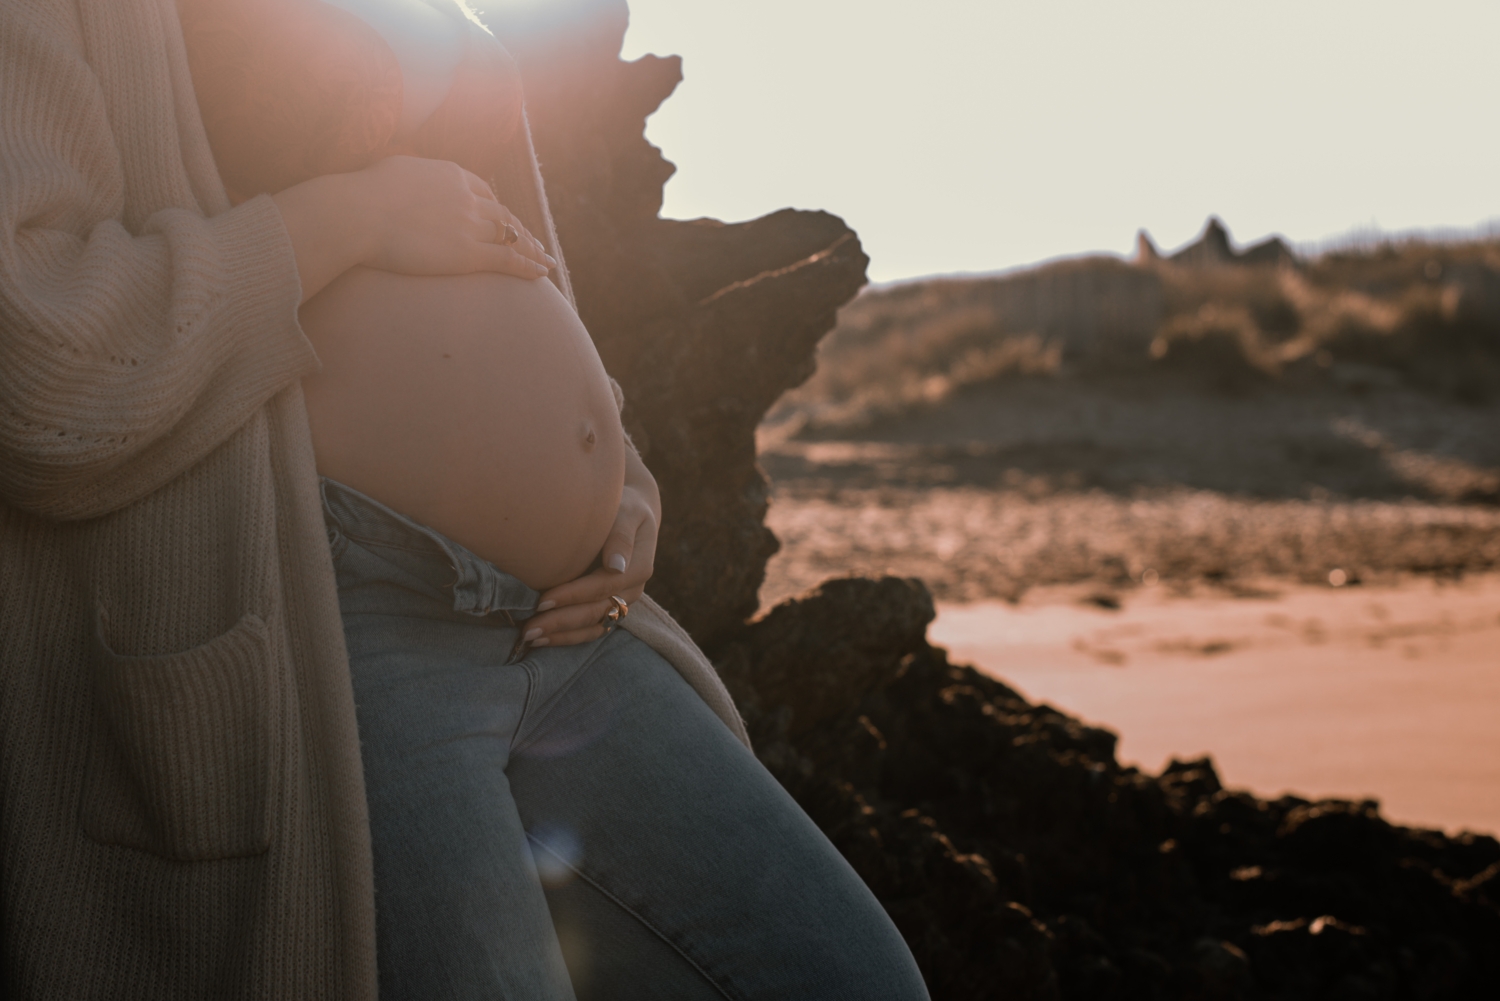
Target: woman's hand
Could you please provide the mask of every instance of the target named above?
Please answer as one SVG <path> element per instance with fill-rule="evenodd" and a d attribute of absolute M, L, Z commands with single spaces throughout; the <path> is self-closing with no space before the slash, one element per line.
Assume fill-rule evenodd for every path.
<path fill-rule="evenodd" d="M 601 553 L 602 567 L 580 578 L 554 587 L 542 595 L 537 614 L 523 624 L 527 641 L 533 646 L 568 645 L 594 640 L 605 632 L 604 617 L 611 607 L 610 596 L 617 596 L 629 604 L 639 600 L 652 573 L 660 519 L 660 498 L 656 482 L 633 448 L 627 448 L 626 480 L 614 525 Z"/>
<path fill-rule="evenodd" d="M 455 163 L 407 156 L 391 156 L 349 177 L 365 190 L 363 200 L 376 209 L 376 230 L 371 250 L 361 263 L 379 269 L 414 275 L 450 275 L 492 270 L 525 278 L 539 278 L 557 264 L 512 213 L 497 201 L 487 183 Z M 515 229 L 518 239 L 512 245 L 503 245 L 506 225 Z"/>
<path fill-rule="evenodd" d="M 358 172 L 314 178 L 272 196 L 281 211 L 295 252 L 305 302 L 350 267 L 360 265 L 413 275 L 453 275 L 489 271 L 535 280 L 557 264 L 480 178 L 452 162 L 394 155 Z M 515 230 L 518 239 L 510 246 L 503 243 L 507 225 Z"/>

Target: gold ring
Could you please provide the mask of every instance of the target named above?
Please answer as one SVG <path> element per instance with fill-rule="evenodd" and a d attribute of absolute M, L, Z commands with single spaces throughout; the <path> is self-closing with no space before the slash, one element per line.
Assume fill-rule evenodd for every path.
<path fill-rule="evenodd" d="M 501 245 L 508 246 L 515 244 L 519 239 L 519 233 L 514 227 L 507 223 L 503 228 L 503 236 L 500 241 Z"/>
<path fill-rule="evenodd" d="M 630 613 L 628 605 L 620 596 L 611 595 L 609 599 L 611 606 L 606 612 L 604 618 L 611 624 L 616 624 Z"/>

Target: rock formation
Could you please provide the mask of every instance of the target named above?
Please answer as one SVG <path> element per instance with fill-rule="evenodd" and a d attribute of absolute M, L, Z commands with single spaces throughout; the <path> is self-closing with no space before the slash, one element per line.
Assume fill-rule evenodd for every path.
<path fill-rule="evenodd" d="M 1297 257 L 1279 236 L 1272 236 L 1241 251 L 1233 249 L 1227 227 L 1215 216 L 1210 216 L 1198 240 L 1164 258 L 1172 263 L 1190 267 L 1208 267 L 1230 265 L 1296 265 Z M 1137 263 L 1148 263 L 1163 259 L 1148 234 L 1142 229 L 1137 235 Z"/>
<path fill-rule="evenodd" d="M 764 565 L 778 545 L 764 525 L 766 482 L 755 466 L 754 429 L 777 396 L 811 374 L 813 347 L 834 324 L 836 310 L 863 285 L 867 261 L 853 232 L 832 214 L 786 210 L 744 224 L 659 219 L 663 185 L 675 169 L 644 139 L 644 121 L 681 80 L 680 59 L 648 56 L 628 64 L 617 58 L 627 19 L 624 0 L 585 0 L 581 3 L 498 7 L 490 22 L 523 63 L 534 136 L 582 315 L 610 372 L 620 381 L 627 395 L 626 424 L 663 488 L 664 523 L 651 590 L 708 649 L 738 628 L 755 611 Z"/>
<path fill-rule="evenodd" d="M 1142 229 L 1137 232 L 1135 263 L 1144 265 L 1153 263 L 1161 259 L 1161 255 L 1154 242 L 1146 230 Z"/>
<path fill-rule="evenodd" d="M 618 59 L 627 14 L 623 0 L 496 7 L 488 20 L 522 61 L 535 136 L 582 313 L 605 360 L 630 397 L 625 420 L 662 485 L 666 523 L 651 592 L 676 613 L 716 660 L 748 717 L 760 756 L 868 881 L 908 939 L 936 998 L 1464 998 L 1493 992 L 1500 970 L 1500 842 L 1481 836 L 1452 837 L 1391 827 L 1370 804 L 1261 799 L 1221 788 L 1209 762 L 1178 763 L 1157 778 L 1116 763 L 1113 735 L 1026 701 L 1003 684 L 947 662 L 924 638 L 933 605 L 920 581 L 835 580 L 751 623 L 764 564 L 777 545 L 762 523 L 767 488 L 755 462 L 753 429 L 772 401 L 812 372 L 814 346 L 864 279 L 865 257 L 843 221 L 823 213 L 782 211 L 741 225 L 660 220 L 661 187 L 673 169 L 643 137 L 644 121 L 681 78 L 676 58 Z"/>

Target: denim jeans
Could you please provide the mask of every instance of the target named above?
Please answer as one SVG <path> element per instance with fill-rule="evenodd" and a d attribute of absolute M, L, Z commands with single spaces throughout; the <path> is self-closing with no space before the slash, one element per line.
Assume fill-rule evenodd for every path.
<path fill-rule="evenodd" d="M 538 594 L 452 541 L 335 482 L 324 481 L 323 492 L 356 698 L 373 842 L 381 1000 L 506 999 L 918 999 L 928 996 L 907 947 L 877 901 L 820 831 L 665 660 L 622 629 L 585 645 L 517 651 L 518 627 L 533 611 Z"/>

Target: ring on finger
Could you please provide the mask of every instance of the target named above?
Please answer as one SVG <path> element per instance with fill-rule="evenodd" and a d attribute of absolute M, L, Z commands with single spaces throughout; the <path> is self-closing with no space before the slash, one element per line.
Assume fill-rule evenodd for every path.
<path fill-rule="evenodd" d="M 610 606 L 601 619 L 601 624 L 614 625 L 629 614 L 629 605 L 623 598 L 612 594 L 609 598 Z"/>
<path fill-rule="evenodd" d="M 518 242 L 519 238 L 519 233 L 516 228 L 508 223 L 505 223 L 500 232 L 500 239 L 496 241 L 503 246 L 510 246 Z"/>

